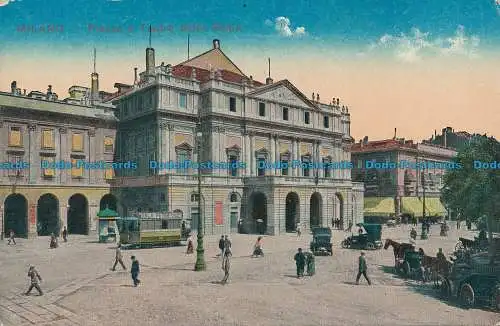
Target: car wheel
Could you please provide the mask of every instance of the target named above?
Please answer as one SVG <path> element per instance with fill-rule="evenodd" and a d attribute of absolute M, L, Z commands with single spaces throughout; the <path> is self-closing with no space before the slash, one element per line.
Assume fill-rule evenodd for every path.
<path fill-rule="evenodd" d="M 461 286 L 460 295 L 460 301 L 464 306 L 468 308 L 472 308 L 474 306 L 475 300 L 475 295 L 472 286 L 469 284 L 465 284 Z"/>
<path fill-rule="evenodd" d="M 375 249 L 375 245 L 373 243 L 369 242 L 368 244 L 367 242 L 366 248 L 367 246 L 367 250 L 373 250 Z"/>
<path fill-rule="evenodd" d="M 341 244 L 342 248 L 346 249 L 350 247 L 348 246 L 350 246 L 348 241 L 347 240 L 343 240 Z"/>

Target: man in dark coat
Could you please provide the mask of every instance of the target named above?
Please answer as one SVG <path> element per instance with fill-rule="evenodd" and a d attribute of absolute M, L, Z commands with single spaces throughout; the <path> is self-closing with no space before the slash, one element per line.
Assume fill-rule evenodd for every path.
<path fill-rule="evenodd" d="M 131 275 L 133 282 L 134 286 L 137 287 L 137 285 L 141 282 L 138 278 L 140 271 L 139 263 L 135 256 L 131 256 L 132 263 L 131 270 Z"/>
<path fill-rule="evenodd" d="M 359 281 L 362 274 L 367 281 L 370 286 L 371 284 L 371 282 L 368 276 L 367 275 L 367 265 L 364 252 L 361 252 L 361 254 L 359 257 L 359 266 L 358 273 L 356 279 L 356 285 L 359 285 Z"/>
<path fill-rule="evenodd" d="M 224 235 L 221 235 L 221 237 L 219 241 L 219 244 L 220 254 L 217 255 L 223 257 L 224 251 L 224 246 L 225 242 Z"/>
<path fill-rule="evenodd" d="M 297 277 L 299 278 L 304 276 L 304 271 L 306 260 L 306 258 L 302 250 L 302 248 L 298 248 L 298 252 L 295 254 L 294 259 L 296 263 L 296 265 Z"/>
<path fill-rule="evenodd" d="M 30 266 L 28 273 L 28 277 L 30 278 L 31 283 L 29 288 L 25 295 L 29 295 L 33 288 L 36 288 L 39 293 L 40 296 L 43 295 L 43 291 L 41 289 L 39 285 L 39 282 L 43 280 L 37 271 L 34 266 Z"/>

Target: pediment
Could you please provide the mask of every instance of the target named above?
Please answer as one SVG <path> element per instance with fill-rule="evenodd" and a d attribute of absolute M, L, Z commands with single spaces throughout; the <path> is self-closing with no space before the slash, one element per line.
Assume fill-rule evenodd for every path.
<path fill-rule="evenodd" d="M 179 151 L 179 150 L 183 151 L 182 150 L 186 151 L 190 151 L 194 148 L 191 145 L 185 142 L 175 147 L 175 150 Z"/>
<path fill-rule="evenodd" d="M 294 86 L 288 81 L 284 80 L 279 82 L 275 84 L 269 85 L 264 86 L 248 94 L 250 96 L 259 99 L 270 101 L 277 102 L 285 106 L 287 105 L 295 107 L 299 107 L 311 109 L 318 109 L 316 105 L 312 102 Z"/>

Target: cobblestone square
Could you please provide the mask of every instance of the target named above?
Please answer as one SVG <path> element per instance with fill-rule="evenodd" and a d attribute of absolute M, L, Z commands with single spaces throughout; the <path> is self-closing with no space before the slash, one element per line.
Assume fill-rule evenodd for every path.
<path fill-rule="evenodd" d="M 19 239 L 17 246 L 0 245 L 0 319 L 4 326 L 41 325 L 167 325 L 171 326 L 190 325 L 379 325 L 486 325 L 491 326 L 500 321 L 499 313 L 480 308 L 467 310 L 437 298 L 437 293 L 431 286 L 401 279 L 390 272 L 394 262 L 392 250 L 367 251 L 368 271 L 374 285 L 368 286 L 362 278 L 361 285 L 354 285 L 359 250 L 340 249 L 340 241 L 348 234 L 334 230 L 333 239 L 335 247 L 333 256 L 316 257 L 316 276 L 296 279 L 293 255 L 298 247 L 308 248 L 311 236 L 305 233 L 300 238 L 293 234 L 264 238 L 265 258 L 249 258 L 256 236 L 232 234 L 233 254 L 231 275 L 227 286 L 218 283 L 222 278 L 221 262 L 217 257 L 217 237 L 205 237 L 207 272 L 192 272 L 196 255 L 185 255 L 185 247 L 161 248 L 123 251 L 126 265 L 130 267 L 130 255 L 136 255 L 142 266 L 140 277 L 142 284 L 136 288 L 132 287 L 129 271 L 109 271 L 114 261 L 114 244 L 100 244 L 90 237 L 71 236 L 68 243 L 62 243 L 58 249 L 48 250 L 48 239 L 43 237 L 33 240 Z M 429 255 L 441 248 L 448 254 L 452 252 L 459 236 L 474 236 L 470 232 L 463 230 L 452 230 L 447 238 L 439 237 L 438 226 L 434 226 L 429 240 L 417 240 L 417 247 L 422 247 Z M 28 285 L 27 272 L 29 264 L 35 265 L 43 278 L 41 285 L 46 295 L 22 296 Z M 383 230 L 383 237 L 407 242 L 409 227 L 402 226 L 397 228 Z"/>

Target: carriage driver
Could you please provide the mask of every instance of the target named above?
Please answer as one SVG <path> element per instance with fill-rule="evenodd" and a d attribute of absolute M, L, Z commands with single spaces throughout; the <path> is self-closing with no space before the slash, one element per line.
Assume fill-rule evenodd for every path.
<path fill-rule="evenodd" d="M 446 258 L 443 252 L 442 253 L 442 248 L 439 248 L 436 256 L 438 260 L 446 260 Z"/>

